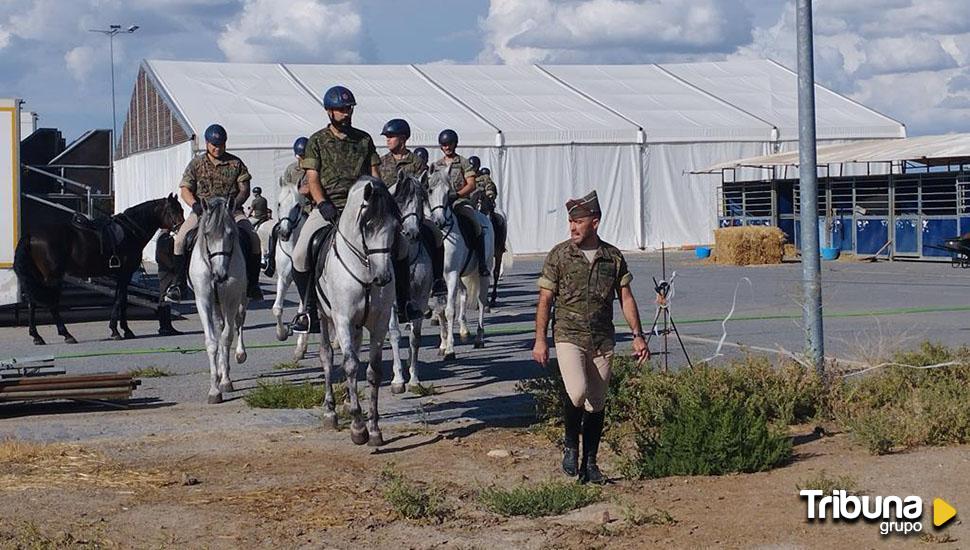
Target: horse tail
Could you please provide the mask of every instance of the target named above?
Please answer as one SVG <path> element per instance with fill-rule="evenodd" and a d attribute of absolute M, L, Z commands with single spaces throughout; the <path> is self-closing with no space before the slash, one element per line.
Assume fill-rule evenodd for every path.
<path fill-rule="evenodd" d="M 30 254 L 30 234 L 24 234 L 19 241 L 15 250 L 13 269 L 18 278 L 22 290 L 29 299 L 44 305 L 52 303 L 54 297 L 52 290 L 43 284 L 43 276 L 37 268 Z"/>

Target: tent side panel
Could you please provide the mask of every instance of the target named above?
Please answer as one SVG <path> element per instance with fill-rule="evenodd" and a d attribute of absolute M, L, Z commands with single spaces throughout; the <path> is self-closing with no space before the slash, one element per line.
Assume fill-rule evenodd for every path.
<path fill-rule="evenodd" d="M 143 65 L 139 70 L 131 98 L 127 117 L 124 122 L 121 134 L 117 141 L 116 158 L 121 159 L 139 152 L 165 148 L 191 139 L 191 131 L 187 130 L 175 115 L 167 102 L 156 88 Z"/>

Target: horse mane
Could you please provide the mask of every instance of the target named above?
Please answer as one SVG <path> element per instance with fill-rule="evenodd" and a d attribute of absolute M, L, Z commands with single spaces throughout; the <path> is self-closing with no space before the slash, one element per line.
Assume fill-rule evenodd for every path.
<path fill-rule="evenodd" d="M 366 183 L 370 183 L 372 191 L 370 197 L 367 201 L 367 205 L 361 214 L 361 223 L 372 231 L 378 228 L 381 224 L 386 223 L 389 217 L 399 221 L 401 217 L 399 208 L 396 201 L 387 188 L 385 184 L 378 179 L 368 176 L 363 176 L 358 180 L 357 184 Z"/>
<path fill-rule="evenodd" d="M 204 213 L 202 220 L 200 220 L 201 229 L 206 233 L 210 233 L 213 229 L 228 226 L 235 227 L 234 217 L 227 207 L 227 199 L 223 197 L 216 197 L 206 201 L 207 207 Z"/>
<path fill-rule="evenodd" d="M 396 200 L 400 201 L 404 201 L 413 196 L 416 196 L 427 203 L 427 191 L 425 187 L 415 175 L 405 174 L 403 178 L 396 183 L 393 195 Z"/>

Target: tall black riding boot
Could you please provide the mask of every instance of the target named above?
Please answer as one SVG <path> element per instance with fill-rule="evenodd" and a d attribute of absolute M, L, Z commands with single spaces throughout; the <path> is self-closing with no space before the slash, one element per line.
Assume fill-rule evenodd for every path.
<path fill-rule="evenodd" d="M 273 277 L 275 273 L 275 254 L 279 236 L 279 224 L 275 224 L 273 228 L 267 249 L 267 255 L 262 265 L 264 274 L 268 277 Z"/>
<path fill-rule="evenodd" d="M 481 277 L 485 277 L 490 276 L 489 266 L 487 265 L 485 251 L 485 239 L 483 234 L 476 239 L 476 252 L 478 259 L 478 272 Z"/>
<path fill-rule="evenodd" d="M 263 300 L 263 294 L 259 284 L 260 264 L 260 253 L 251 254 L 246 257 L 247 285 L 247 295 L 250 300 Z"/>
<path fill-rule="evenodd" d="M 164 301 L 168 302 L 177 303 L 181 301 L 185 291 L 187 274 L 185 255 L 172 255 L 173 267 L 173 271 L 175 275 L 174 281 L 165 291 Z"/>
<path fill-rule="evenodd" d="M 580 467 L 580 481 L 598 484 L 605 484 L 605 479 L 597 464 L 597 456 L 599 445 L 603 430 L 605 411 L 600 411 L 594 413 L 586 412 L 583 422 L 583 434 L 582 463 Z"/>
<path fill-rule="evenodd" d="M 395 259 L 393 263 L 398 321 L 400 323 L 406 323 L 421 318 L 423 313 L 416 308 L 410 301 L 410 266 L 408 261 L 405 257 L 404 259 Z"/>
<path fill-rule="evenodd" d="M 291 324 L 291 328 L 294 333 L 301 334 L 309 333 L 310 328 L 310 316 L 307 312 L 312 309 L 310 303 L 311 293 L 309 292 L 310 282 L 310 272 L 301 272 L 294 268 L 293 273 L 294 281 L 302 301 L 305 305 L 304 312 L 297 314 Z"/>
<path fill-rule="evenodd" d="M 444 254 L 444 245 L 439 246 L 437 240 L 432 233 L 431 229 L 424 225 L 421 225 L 421 233 L 431 259 L 433 280 L 432 285 L 432 296 L 444 296 L 447 292 L 447 288 L 445 283 L 443 274 Z"/>
<path fill-rule="evenodd" d="M 183 334 L 173 327 L 172 323 L 171 306 L 167 304 L 162 304 L 157 308 L 157 313 L 159 324 L 158 334 L 161 336 L 173 336 Z"/>
<path fill-rule="evenodd" d="M 564 420 L 565 430 L 562 469 L 565 474 L 569 476 L 576 476 L 578 473 L 578 463 L 579 443 L 581 427 L 583 416 L 583 409 L 575 407 L 567 396 L 564 400 Z"/>

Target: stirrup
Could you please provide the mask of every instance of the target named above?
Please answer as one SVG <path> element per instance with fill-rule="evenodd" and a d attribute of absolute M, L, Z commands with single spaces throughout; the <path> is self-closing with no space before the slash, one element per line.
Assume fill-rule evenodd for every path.
<path fill-rule="evenodd" d="M 310 327 L 310 316 L 308 312 L 304 312 L 302 313 L 297 313 L 290 325 L 291 332 L 295 334 L 308 334 Z"/>
<path fill-rule="evenodd" d="M 166 302 L 178 304 L 181 303 L 182 298 L 182 294 L 181 289 L 179 285 L 172 285 L 165 291 L 164 296 L 164 301 Z"/>
<path fill-rule="evenodd" d="M 109 259 L 108 264 L 109 269 L 117 269 L 121 267 L 121 261 L 118 256 L 113 254 Z"/>

